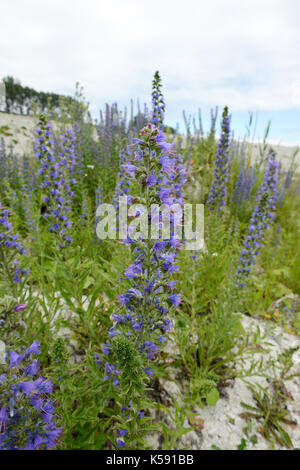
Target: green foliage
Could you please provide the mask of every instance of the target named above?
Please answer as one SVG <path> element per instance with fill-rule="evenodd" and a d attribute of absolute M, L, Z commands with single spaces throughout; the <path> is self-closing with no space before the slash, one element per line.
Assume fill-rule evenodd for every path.
<path fill-rule="evenodd" d="M 281 382 L 275 382 L 273 385 L 273 391 L 270 395 L 264 388 L 259 385 L 255 387 L 251 384 L 249 386 L 252 392 L 257 405 L 256 407 L 251 406 L 243 402 L 241 404 L 247 411 L 241 414 L 241 416 L 248 419 L 253 418 L 261 420 L 262 424 L 260 428 L 260 431 L 268 441 L 272 443 L 277 442 L 281 445 L 289 448 L 293 448 L 293 444 L 287 431 L 282 427 L 281 423 L 290 424 L 290 421 L 288 411 L 284 405 L 288 398 L 283 391 Z"/>

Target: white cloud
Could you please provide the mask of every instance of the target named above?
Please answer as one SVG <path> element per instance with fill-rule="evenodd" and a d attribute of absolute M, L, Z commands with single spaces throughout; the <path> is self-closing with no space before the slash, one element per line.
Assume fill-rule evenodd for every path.
<path fill-rule="evenodd" d="M 264 109 L 269 110 L 300 109 L 299 89 L 300 61 L 299 55 L 300 33 L 298 22 L 300 11 L 300 2 L 296 0 L 211 0 L 207 2 L 196 0 L 69 0 L 58 1 L 20 0 L 11 0 L 1 5 L 0 54 L 0 76 L 11 74 L 20 78 L 23 83 L 40 89 L 71 93 L 77 80 L 83 85 L 94 109 L 102 106 L 105 101 L 117 100 L 123 103 L 128 102 L 130 97 L 139 97 L 143 100 L 149 100 L 152 75 L 157 68 L 161 71 L 169 113 L 173 115 L 184 107 L 195 110 L 200 107 L 228 104 L 232 110 Z"/>
<path fill-rule="evenodd" d="M 300 80 L 298 80 L 293 82 L 291 87 L 292 91 L 292 102 L 294 106 L 299 107 L 300 107 Z"/>

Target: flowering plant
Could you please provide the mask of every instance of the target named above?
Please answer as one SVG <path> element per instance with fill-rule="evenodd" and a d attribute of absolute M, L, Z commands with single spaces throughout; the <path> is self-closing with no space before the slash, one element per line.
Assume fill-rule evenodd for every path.
<path fill-rule="evenodd" d="M 23 275 L 28 274 L 28 270 L 22 268 L 19 264 L 19 258 L 26 253 L 26 250 L 19 240 L 19 235 L 14 233 L 13 232 L 13 225 L 10 219 L 10 210 L 4 207 L 0 202 L 0 270 L 2 277 L 6 278 L 11 286 L 14 293 L 15 293 L 15 283 L 20 283 Z"/>
<path fill-rule="evenodd" d="M 226 201 L 227 187 L 226 188 L 227 183 L 229 170 L 228 168 L 229 160 L 228 156 L 229 152 L 230 136 L 230 122 L 231 118 L 228 112 L 228 108 L 229 107 L 225 106 L 222 117 L 222 131 L 218 146 L 217 152 L 215 158 L 215 165 L 214 176 L 208 199 L 207 203 L 210 210 L 219 209 L 217 210 L 221 211 L 225 205 Z"/>
<path fill-rule="evenodd" d="M 274 213 L 278 197 L 277 196 L 277 191 L 279 164 L 276 159 L 273 151 L 271 151 L 269 157 L 267 168 L 265 174 L 264 180 L 259 190 L 255 207 L 248 226 L 244 242 L 244 246 L 241 252 L 240 262 L 240 266 L 236 272 L 236 276 L 239 281 L 240 287 L 245 287 L 245 282 L 244 281 L 249 275 L 252 269 L 252 267 L 256 262 L 256 258 L 259 254 L 259 249 L 262 245 L 264 238 L 265 231 L 269 228 L 270 223 L 274 217 Z"/>

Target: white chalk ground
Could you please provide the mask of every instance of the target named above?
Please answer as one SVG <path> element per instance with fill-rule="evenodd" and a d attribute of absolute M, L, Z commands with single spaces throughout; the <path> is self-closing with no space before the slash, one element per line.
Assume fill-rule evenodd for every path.
<path fill-rule="evenodd" d="M 35 137 L 34 130 L 39 119 L 28 116 L 24 116 L 13 114 L 9 114 L 0 112 L 0 138 L 4 137 L 3 138 L 7 146 L 13 144 L 15 152 L 21 155 L 26 154 L 30 154 L 33 152 L 32 145 L 34 143 Z M 5 135 L 6 133 L 12 135 Z"/>
<path fill-rule="evenodd" d="M 247 426 L 247 422 L 239 415 L 246 411 L 241 404 L 241 401 L 251 406 L 257 406 L 250 389 L 245 380 L 254 385 L 259 384 L 264 387 L 270 387 L 270 381 L 259 375 L 253 375 L 244 379 L 237 378 L 224 388 L 220 398 L 215 405 L 202 408 L 196 406 L 193 410 L 196 414 L 196 418 L 201 424 L 202 429 L 190 431 L 179 439 L 177 448 L 181 449 L 185 448 L 189 450 L 210 450 L 216 446 L 222 450 L 236 450 L 241 443 L 242 439 L 246 439 L 246 448 L 249 450 L 286 449 L 278 444 L 271 445 L 258 430 L 262 426 L 262 422 L 252 418 L 251 422 L 252 428 L 246 437 L 244 430 Z M 249 369 L 253 361 L 263 360 L 266 367 L 265 373 L 275 378 L 271 365 L 271 361 L 276 359 L 280 353 L 289 348 L 299 348 L 293 355 L 293 366 L 289 373 L 299 375 L 283 382 L 290 396 L 286 406 L 290 415 L 291 425 L 279 423 L 288 433 L 292 441 L 294 448 L 300 448 L 300 339 L 279 327 L 274 327 L 265 337 L 262 344 L 264 349 L 268 350 L 268 354 L 263 354 L 259 351 L 242 361 L 245 369 Z M 266 332 L 266 322 L 243 316 L 242 323 L 247 333 L 255 332 L 259 326 L 262 338 Z M 168 395 L 175 397 L 180 403 L 181 391 L 181 384 L 177 381 L 160 379 L 160 384 Z M 159 432 L 151 432 L 149 442 L 154 449 L 161 449 L 161 440 Z M 174 428 L 172 421 L 161 412 L 156 412 L 156 420 L 164 419 L 170 428 Z M 256 435 L 257 443 L 255 444 L 249 439 Z M 174 351 L 174 346 L 168 345 L 169 352 Z M 236 365 L 238 370 L 242 367 L 237 361 Z M 190 427 L 187 418 L 185 422 L 186 427 Z"/>
<path fill-rule="evenodd" d="M 23 116 L 15 114 L 9 114 L 0 112 L 0 138 L 3 137 L 7 145 L 13 143 L 15 152 L 21 154 L 28 153 L 28 154 L 32 153 L 32 145 L 35 139 L 35 135 L 34 130 L 39 119 L 28 116 Z M 278 157 L 281 162 L 284 169 L 288 169 L 293 155 L 298 147 L 294 146 L 272 145 L 272 147 L 276 152 Z M 252 147 L 254 160 L 258 156 L 259 152 L 258 148 L 258 144 L 253 144 Z M 1 129 L 4 126 L 8 126 L 7 132 L 13 135 L 4 135 Z M 294 161 L 300 166 L 300 150 Z M 51 121 L 52 126 L 55 128 L 55 122 Z M 95 139 L 97 135 L 95 131 Z"/>

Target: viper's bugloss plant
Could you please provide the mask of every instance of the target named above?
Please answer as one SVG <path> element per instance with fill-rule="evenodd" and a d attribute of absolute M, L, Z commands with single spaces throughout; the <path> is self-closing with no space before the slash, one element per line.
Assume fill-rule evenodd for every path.
<path fill-rule="evenodd" d="M 5 208 L 0 202 L 0 271 L 3 279 L 5 277 L 14 290 L 14 283 L 20 283 L 24 275 L 28 274 L 29 270 L 22 268 L 20 264 L 20 258 L 27 252 L 23 245 L 19 240 L 19 235 L 13 231 L 13 225 L 10 219 L 11 214 L 9 209 Z"/>
<path fill-rule="evenodd" d="M 109 338 L 104 347 L 104 352 L 107 357 L 105 364 L 105 380 L 111 380 L 113 385 L 126 392 L 126 401 L 122 406 L 129 407 L 129 403 L 138 401 L 148 377 L 152 376 L 151 360 L 158 354 L 160 347 L 166 340 L 166 335 L 172 324 L 169 314 L 173 306 L 178 307 L 181 295 L 174 292 L 176 281 L 170 279 L 173 273 L 177 272 L 176 254 L 181 242 L 174 234 L 176 221 L 174 213 L 170 213 L 170 234 L 168 239 L 162 238 L 161 233 L 157 240 L 149 238 L 152 224 L 162 225 L 161 213 L 153 209 L 153 205 L 163 205 L 170 210 L 175 204 L 179 209 L 183 203 L 182 185 L 185 181 L 185 170 L 180 161 L 180 157 L 176 155 L 174 146 L 166 141 L 165 134 L 150 122 L 140 133 L 139 138 L 134 138 L 134 149 L 131 160 L 122 164 L 122 169 L 132 180 L 136 180 L 141 188 L 140 195 L 130 195 L 131 201 L 135 199 L 144 204 L 143 208 L 138 204 L 135 219 L 145 216 L 142 210 L 147 210 L 146 223 L 148 234 L 145 240 L 135 235 L 131 225 L 127 226 L 128 235 L 124 242 L 130 245 L 136 260 L 125 269 L 125 278 L 131 281 L 131 287 L 119 297 L 122 308 L 119 313 L 113 315 L 114 323 L 109 332 Z"/>
<path fill-rule="evenodd" d="M 256 264 L 256 258 L 259 254 L 259 250 L 262 245 L 264 238 L 265 231 L 269 228 L 269 224 L 273 220 L 278 199 L 277 191 L 279 164 L 276 159 L 273 151 L 271 149 L 263 183 L 259 190 L 256 201 L 256 205 L 252 215 L 247 229 L 243 247 L 239 263 L 241 264 L 236 273 L 237 280 L 240 287 L 245 287 L 245 282 L 244 281 L 249 275 L 254 264 Z"/>
<path fill-rule="evenodd" d="M 76 135 L 74 129 L 67 129 L 65 133 L 62 135 L 60 152 L 59 153 L 60 159 L 61 173 L 65 180 L 62 183 L 70 198 L 74 197 L 74 188 L 77 182 L 76 179 L 76 175 L 78 171 L 78 163 L 76 153 Z"/>
<path fill-rule="evenodd" d="M 36 155 L 40 163 L 40 167 L 38 172 L 40 176 L 40 187 L 42 191 L 43 216 L 46 221 L 49 231 L 56 234 L 58 238 L 59 246 L 64 247 L 68 246 L 73 240 L 69 233 L 72 225 L 69 215 L 71 210 L 71 200 L 74 195 L 73 187 L 76 183 L 74 176 L 76 162 L 75 149 L 75 132 L 69 129 L 63 136 L 59 156 L 55 155 L 54 144 L 52 137 L 51 127 L 46 121 L 45 117 L 41 115 L 36 131 L 37 135 Z"/>
<path fill-rule="evenodd" d="M 61 428 L 57 427 L 54 420 L 55 416 L 55 410 L 53 402 L 50 397 L 53 391 L 53 385 L 51 381 L 39 375 L 39 365 L 37 359 L 32 359 L 32 355 L 40 355 L 40 345 L 36 339 L 30 347 L 25 350 L 23 354 L 15 351 L 6 351 L 0 362 L 0 450 L 27 450 L 50 449 L 55 448 L 57 444 L 57 440 L 61 433 Z"/>
<path fill-rule="evenodd" d="M 232 199 L 235 209 L 238 215 L 240 213 L 242 208 L 245 203 L 249 202 L 251 195 L 251 191 L 253 187 L 256 182 L 257 176 L 255 169 L 250 167 L 246 167 L 243 161 L 233 192 Z"/>
<path fill-rule="evenodd" d="M 229 169 L 228 167 L 229 163 L 230 130 L 230 122 L 231 118 L 228 112 L 228 107 L 225 106 L 222 116 L 222 127 L 221 136 L 218 145 L 217 152 L 215 158 L 215 164 L 214 175 L 207 203 L 210 210 L 217 210 L 221 211 L 225 205 L 227 192 L 227 185 Z"/>
<path fill-rule="evenodd" d="M 62 136 L 60 154 L 59 152 L 60 160 L 60 170 L 61 178 L 59 183 L 60 199 L 59 197 L 57 207 L 59 211 L 58 218 L 61 224 L 60 235 L 63 240 L 61 247 L 66 246 L 73 242 L 73 238 L 71 235 L 72 221 L 71 223 L 72 202 L 75 194 L 75 190 L 77 182 L 77 178 L 79 169 L 76 154 L 76 137 L 74 129 L 67 129 L 65 133 Z"/>

